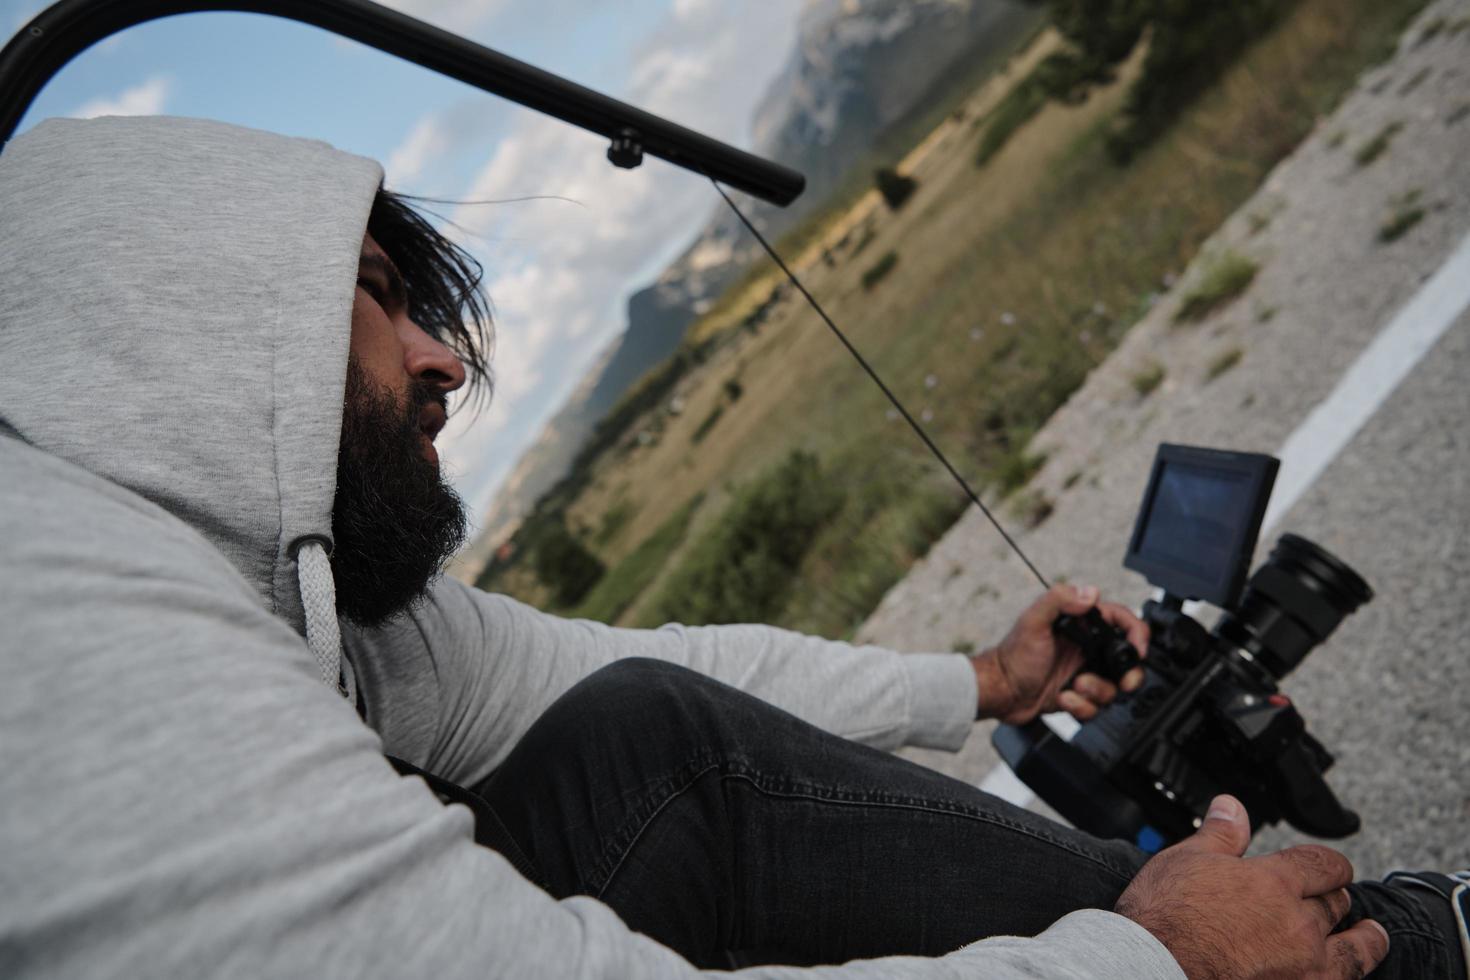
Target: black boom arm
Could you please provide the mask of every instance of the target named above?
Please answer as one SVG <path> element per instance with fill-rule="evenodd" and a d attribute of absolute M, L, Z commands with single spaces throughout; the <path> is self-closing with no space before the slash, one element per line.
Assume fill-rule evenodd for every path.
<path fill-rule="evenodd" d="M 786 206 L 802 192 L 806 180 L 800 173 L 718 141 L 369 0 L 60 0 L 30 21 L 0 52 L 0 145 L 8 141 L 38 92 L 66 63 L 89 46 L 131 26 L 172 15 L 213 10 L 272 15 L 305 23 L 362 43 L 610 139 L 609 157 L 619 166 L 635 166 L 644 152 L 777 205 Z"/>

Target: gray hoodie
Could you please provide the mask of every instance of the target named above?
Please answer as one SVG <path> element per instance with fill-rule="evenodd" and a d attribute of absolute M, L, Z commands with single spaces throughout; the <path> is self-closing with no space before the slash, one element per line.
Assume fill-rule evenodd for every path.
<path fill-rule="evenodd" d="M 106 119 L 41 123 L 0 155 L 0 415 L 23 439 L 0 438 L 0 976 L 684 977 L 696 972 L 669 949 L 626 929 L 612 910 L 587 897 L 556 901 L 523 879 L 496 852 L 474 845 L 469 811 L 441 805 L 418 778 L 400 778 L 382 757 L 389 752 L 461 784 L 483 779 L 555 696 L 600 665 L 635 654 L 682 663 L 766 698 L 828 729 L 875 746 L 959 747 L 976 704 L 972 671 L 958 655 L 899 655 L 750 626 L 632 631 L 560 619 L 444 579 L 416 609 L 379 631 L 344 630 L 344 667 L 366 702 L 367 724 L 325 678 L 335 675 L 336 635 L 320 623 L 322 568 L 297 563 L 295 543 L 329 533 L 356 259 L 381 168 L 323 145 L 191 119 Z M 989 939 L 935 960 L 896 958 L 809 971 L 765 968 L 756 977 L 1180 977 L 1167 951 L 1135 924 L 1103 910 L 1070 914 L 1037 939 Z"/>

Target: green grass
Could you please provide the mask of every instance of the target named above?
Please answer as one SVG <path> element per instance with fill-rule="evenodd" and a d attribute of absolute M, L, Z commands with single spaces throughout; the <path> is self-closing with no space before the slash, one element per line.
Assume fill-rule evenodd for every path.
<path fill-rule="evenodd" d="M 1039 490 L 1027 490 L 1016 496 L 1010 507 L 1011 512 L 1022 525 L 1029 529 L 1033 529 L 1046 521 L 1055 510 L 1055 504 L 1051 499 Z"/>
<path fill-rule="evenodd" d="M 1243 357 L 1244 351 L 1238 347 L 1234 347 L 1220 353 L 1210 361 L 1206 373 L 1206 382 L 1212 381 L 1231 370 L 1239 364 Z"/>
<path fill-rule="evenodd" d="M 1437 37 L 1450 26 L 1449 22 L 1446 18 L 1438 17 L 1427 23 L 1415 41 L 1416 46 L 1425 44 Z"/>
<path fill-rule="evenodd" d="M 846 489 L 841 506 L 828 519 L 803 560 L 790 595 L 773 622 L 804 632 L 848 639 L 882 598 L 957 518 L 968 503 L 936 463 L 912 450 L 897 449 L 886 443 L 861 442 L 836 453 L 823 468 L 829 478 Z"/>
<path fill-rule="evenodd" d="M 1376 136 L 1359 148 L 1354 157 L 1357 167 L 1361 169 L 1369 166 L 1379 159 L 1390 147 L 1394 138 L 1403 128 L 1404 124 L 1400 121 L 1389 122 Z"/>
<path fill-rule="evenodd" d="M 1008 495 L 1026 484 L 1044 465 L 1048 456 L 1044 454 L 1030 454 L 1019 448 L 1002 457 L 992 469 L 992 483 L 1003 496 Z"/>
<path fill-rule="evenodd" d="M 1034 73 L 1013 87 L 990 114 L 986 117 L 985 126 L 977 151 L 975 161 L 977 166 L 985 166 L 1006 144 L 1012 137 L 1044 107 L 1049 97 Z"/>
<path fill-rule="evenodd" d="M 889 274 L 898 263 L 898 255 L 896 251 L 889 251 L 863 273 L 861 279 L 862 287 L 866 290 L 871 290 Z"/>
<path fill-rule="evenodd" d="M 1164 380 L 1166 373 L 1162 365 L 1155 362 L 1151 362 L 1133 375 L 1130 382 L 1134 390 L 1141 398 L 1146 397 L 1156 390 Z"/>
<path fill-rule="evenodd" d="M 1259 270 L 1259 265 L 1254 260 L 1233 251 L 1227 251 L 1208 264 L 1197 283 L 1183 298 L 1174 318 L 1176 323 L 1196 322 L 1232 302 L 1249 288 Z"/>
<path fill-rule="evenodd" d="M 740 488 L 713 523 L 683 556 L 649 610 L 655 620 L 697 624 L 771 621 L 785 605 L 790 585 L 808 550 L 843 504 L 846 493 L 845 483 L 831 480 L 816 456 L 797 450 Z"/>
<path fill-rule="evenodd" d="M 702 421 L 691 436 L 691 442 L 699 444 L 718 422 L 725 411 L 725 405 L 716 405 Z"/>
<path fill-rule="evenodd" d="M 622 495 L 614 505 L 603 514 L 592 540 L 595 547 L 605 547 L 614 540 L 627 524 L 636 514 L 640 508 L 638 503 Z"/>
<path fill-rule="evenodd" d="M 701 494 L 688 502 L 663 523 L 653 534 L 605 574 L 599 582 L 570 613 L 576 617 L 596 620 L 611 624 L 631 605 L 656 578 L 668 558 L 684 540 L 692 517 L 704 499 Z"/>

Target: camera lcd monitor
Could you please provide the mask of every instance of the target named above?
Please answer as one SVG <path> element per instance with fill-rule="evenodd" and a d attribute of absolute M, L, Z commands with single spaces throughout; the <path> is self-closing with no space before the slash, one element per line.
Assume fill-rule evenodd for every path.
<path fill-rule="evenodd" d="M 1159 449 L 1124 562 L 1125 566 L 1143 574 L 1150 583 L 1181 599 L 1199 599 L 1224 608 L 1234 605 L 1242 588 L 1279 464 L 1272 456 L 1163 444 Z"/>

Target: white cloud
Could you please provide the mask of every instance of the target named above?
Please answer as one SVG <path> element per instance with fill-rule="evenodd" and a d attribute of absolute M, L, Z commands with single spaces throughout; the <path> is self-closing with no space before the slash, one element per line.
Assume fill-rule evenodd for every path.
<path fill-rule="evenodd" d="M 126 89 L 114 96 L 95 99 L 84 104 L 71 114 L 74 118 L 92 118 L 100 116 L 133 116 L 156 115 L 162 112 L 172 89 L 172 80 L 166 76 L 156 76 L 136 86 Z"/>
<path fill-rule="evenodd" d="M 387 185 L 391 187 L 403 186 L 418 178 L 433 159 L 442 155 L 450 149 L 451 142 L 437 115 L 432 114 L 421 118 L 405 139 L 389 156 L 384 165 Z"/>
<path fill-rule="evenodd" d="M 487 483 L 499 481 L 569 391 L 625 325 L 626 298 L 657 275 L 657 262 L 685 246 L 719 202 L 707 182 L 651 158 L 634 172 L 615 169 L 606 160 L 603 139 L 542 115 L 521 115 L 462 196 L 470 200 L 501 200 L 532 195 L 558 195 L 581 205 L 552 200 L 457 208 L 451 218 L 470 232 L 460 240 L 485 263 L 487 288 L 497 311 L 496 390 L 494 405 L 471 425 L 452 425 L 443 438 L 447 458 L 463 478 L 459 490 L 476 507 L 486 501 Z M 744 143 L 756 100 L 793 47 L 799 1 L 725 4 L 700 0 L 676 0 L 669 15 L 633 53 L 624 100 L 728 142 Z M 433 137 L 417 128 L 400 148 L 405 164 L 414 162 L 418 144 L 430 145 Z"/>

